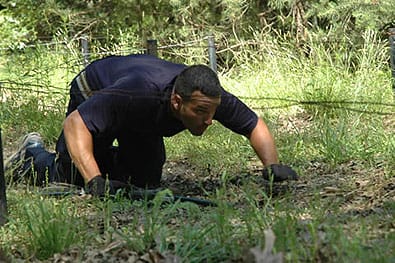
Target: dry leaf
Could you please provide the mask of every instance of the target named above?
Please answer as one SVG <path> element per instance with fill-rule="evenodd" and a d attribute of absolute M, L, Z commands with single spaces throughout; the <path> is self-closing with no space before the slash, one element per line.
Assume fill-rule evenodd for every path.
<path fill-rule="evenodd" d="M 269 230 L 265 230 L 265 247 L 263 251 L 258 247 L 255 247 L 250 249 L 250 253 L 252 254 L 254 259 L 253 259 L 255 263 L 282 263 L 283 261 L 283 257 L 281 252 L 273 255 L 272 251 L 274 246 L 275 236 L 272 230 L 268 229 Z"/>

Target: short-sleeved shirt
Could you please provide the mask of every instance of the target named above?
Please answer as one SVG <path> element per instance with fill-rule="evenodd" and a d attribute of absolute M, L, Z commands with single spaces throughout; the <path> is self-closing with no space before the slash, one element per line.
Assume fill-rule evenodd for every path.
<path fill-rule="evenodd" d="M 94 91 L 92 96 L 78 106 L 78 110 L 85 124 L 95 139 L 110 145 L 114 139 L 125 139 L 134 135 L 157 136 L 167 137 L 172 136 L 186 129 L 182 122 L 173 115 L 170 106 L 170 97 L 176 77 L 185 69 L 186 65 L 173 63 L 148 55 L 129 55 L 127 56 L 111 56 L 94 62 L 85 68 L 86 80 L 90 87 Z M 235 96 L 223 90 L 221 101 L 213 118 L 236 133 L 247 135 L 253 130 L 257 122 L 257 115 Z"/>

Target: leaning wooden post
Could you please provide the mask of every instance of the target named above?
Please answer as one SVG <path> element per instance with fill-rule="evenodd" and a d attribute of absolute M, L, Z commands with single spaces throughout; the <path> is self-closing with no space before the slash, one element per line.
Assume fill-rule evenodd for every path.
<path fill-rule="evenodd" d="M 6 190 L 6 186 L 4 173 L 3 156 L 3 151 L 1 133 L 1 127 L 0 130 L 0 226 L 4 225 L 6 223 L 8 215 L 7 207 Z"/>
<path fill-rule="evenodd" d="M 209 60 L 210 66 L 213 71 L 217 73 L 217 66 L 216 55 L 216 51 L 214 35 L 210 34 L 208 37 L 208 44 Z"/>
<path fill-rule="evenodd" d="M 153 40 L 151 39 L 146 41 L 146 46 L 147 54 L 152 55 L 157 57 L 158 53 L 157 48 L 157 40 Z"/>
<path fill-rule="evenodd" d="M 389 36 L 390 54 L 390 59 L 392 75 L 393 91 L 395 92 L 395 28 L 390 28 L 388 32 Z"/>
<path fill-rule="evenodd" d="M 90 58 L 89 47 L 88 36 L 85 35 L 81 37 L 81 46 L 83 58 L 83 62 L 85 67 L 90 63 Z"/>

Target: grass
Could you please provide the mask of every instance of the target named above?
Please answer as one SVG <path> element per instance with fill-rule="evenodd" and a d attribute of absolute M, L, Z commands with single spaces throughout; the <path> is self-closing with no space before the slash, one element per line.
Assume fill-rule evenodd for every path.
<path fill-rule="evenodd" d="M 386 58 L 383 53 L 374 51 L 381 45 L 372 35 L 368 35 L 363 53 L 355 54 L 359 66 L 344 64 L 318 46 L 311 58 L 301 58 L 287 50 L 268 45 L 270 56 L 262 56 L 258 63 L 243 64 L 240 69 L 221 74 L 221 80 L 225 88 L 240 96 L 265 119 L 276 138 L 281 161 L 294 167 L 300 173 L 300 181 L 287 185 L 264 185 L 255 169 L 257 161 L 247 139 L 232 133 L 216 122 L 203 137 L 193 137 L 185 131 L 165 141 L 169 161 L 185 161 L 194 171 L 181 171 L 181 176 L 190 176 L 202 189 L 203 195 L 217 202 L 220 206 L 203 208 L 189 203 L 166 204 L 159 194 L 153 201 L 131 201 L 118 197 L 114 200 L 83 199 L 83 197 L 43 198 L 35 188 L 11 185 L 8 190 L 10 220 L 0 231 L 0 245 L 12 259 L 52 261 L 58 252 L 68 256 L 77 253 L 76 260 L 83 261 L 89 257 L 109 255 L 121 257 L 119 251 L 134 251 L 139 258 L 148 254 L 166 257 L 177 257 L 184 262 L 243 262 L 252 247 L 265 248 L 265 230 L 272 229 L 276 237 L 273 253 L 283 252 L 285 262 L 393 262 L 395 242 L 393 218 L 395 212 L 393 187 L 395 175 L 394 103 L 389 70 L 385 64 Z M 40 131 L 51 148 L 59 133 L 67 100 L 67 84 L 77 70 L 66 55 L 58 55 L 42 50 L 36 53 L 9 56 L 10 63 L 23 66 L 10 69 L 5 62 L 0 69 L 0 79 L 40 85 L 35 88 L 25 90 L 16 84 L 5 84 L 2 90 L 1 121 L 6 156 L 16 148 L 17 138 L 28 131 Z M 250 50 L 242 50 L 237 60 L 244 61 L 242 56 L 252 57 Z M 50 89 L 58 84 L 61 89 Z"/>
<path fill-rule="evenodd" d="M 27 225 L 30 235 L 30 240 L 31 248 L 35 253 L 38 259 L 45 259 L 56 253 L 62 252 L 67 249 L 72 245 L 75 245 L 79 239 L 83 238 L 83 233 L 79 232 L 81 222 L 79 222 L 76 209 L 68 203 L 64 202 L 53 202 L 53 200 L 40 200 L 30 205 L 26 205 L 24 211 L 27 217 Z"/>

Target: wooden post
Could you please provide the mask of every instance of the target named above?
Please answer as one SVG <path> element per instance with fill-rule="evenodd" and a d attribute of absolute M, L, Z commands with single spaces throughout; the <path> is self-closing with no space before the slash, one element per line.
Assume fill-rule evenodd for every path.
<path fill-rule="evenodd" d="M 90 58 L 89 47 L 88 36 L 85 35 L 81 37 L 81 46 L 83 58 L 83 62 L 85 67 L 90 63 Z"/>
<path fill-rule="evenodd" d="M 4 173 L 3 158 L 3 151 L 1 133 L 1 127 L 0 130 L 0 226 L 4 225 L 7 221 L 8 214 L 7 207 L 6 190 L 6 186 Z"/>
<path fill-rule="evenodd" d="M 157 40 L 155 40 L 149 39 L 151 40 L 147 40 L 146 45 L 147 54 L 152 55 L 157 57 L 158 53 L 157 48 Z"/>
<path fill-rule="evenodd" d="M 395 92 L 395 28 L 390 28 L 388 32 L 389 36 L 390 54 L 390 60 L 392 75 L 393 91 Z"/>
<path fill-rule="evenodd" d="M 208 46 L 209 60 L 210 66 L 213 71 L 217 73 L 217 68 L 216 53 L 215 42 L 214 35 L 210 34 L 208 37 Z"/>

